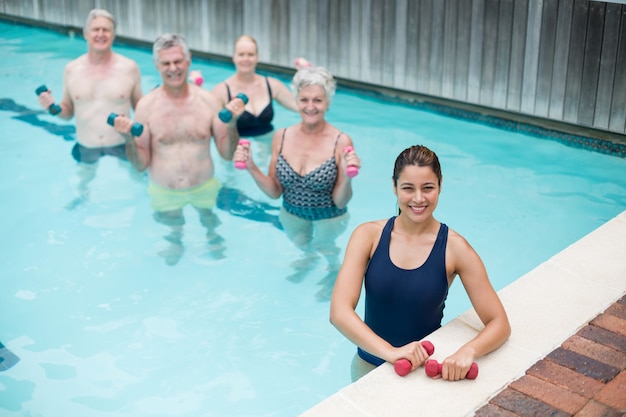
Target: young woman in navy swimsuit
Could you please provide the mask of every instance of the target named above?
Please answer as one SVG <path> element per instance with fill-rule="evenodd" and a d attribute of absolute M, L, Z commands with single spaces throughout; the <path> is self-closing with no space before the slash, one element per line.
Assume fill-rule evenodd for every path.
<path fill-rule="evenodd" d="M 364 223 L 356 228 L 349 241 L 342 266 L 337 277 L 331 300 L 330 317 L 332 324 L 358 347 L 352 369 L 354 380 L 386 361 L 392 363 L 402 358 L 409 359 L 414 370 L 425 362 L 428 356 L 420 341 L 440 327 L 448 289 L 458 274 L 484 327 L 476 336 L 443 361 L 441 377 L 448 380 L 459 380 L 465 377 L 475 359 L 492 351 L 504 343 L 510 335 L 510 324 L 502 304 L 490 282 L 485 268 L 479 256 L 465 239 L 433 216 L 441 189 L 442 176 L 439 161 L 435 153 L 423 146 L 412 146 L 401 153 L 396 160 L 392 179 L 400 214 L 389 219 Z M 355 313 L 363 284 L 365 288 L 365 305 L 364 320 Z"/>
<path fill-rule="evenodd" d="M 277 130 L 272 139 L 271 158 L 267 175 L 262 172 L 256 164 L 247 145 L 239 145 L 233 157 L 234 161 L 245 161 L 248 169 L 258 186 L 271 198 L 283 197 L 280 220 L 288 237 L 303 253 L 303 257 L 292 264 L 295 270 L 289 280 L 300 281 L 320 255 L 327 259 L 329 273 L 322 281 L 323 286 L 317 296 L 328 301 L 340 263 L 339 256 L 340 251 L 335 242 L 336 237 L 346 229 L 348 218 L 347 205 L 352 196 L 352 178 L 345 173 L 348 165 L 360 166 L 360 160 L 354 151 L 345 152 L 344 147 L 353 146 L 351 138 L 326 121 L 325 116 L 336 88 L 334 77 L 325 69 L 312 67 L 299 70 L 292 80 L 301 122 L 287 128 Z"/>

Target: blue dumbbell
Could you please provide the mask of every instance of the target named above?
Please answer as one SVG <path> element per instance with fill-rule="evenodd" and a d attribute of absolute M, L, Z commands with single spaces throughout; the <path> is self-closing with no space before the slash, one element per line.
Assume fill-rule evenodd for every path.
<path fill-rule="evenodd" d="M 227 123 L 232 119 L 232 115 L 231 111 L 225 108 L 220 111 L 218 115 L 221 121 L 225 123 Z M 241 99 L 244 103 L 244 105 L 248 103 L 248 97 L 243 93 L 238 93 L 235 97 Z"/>
<path fill-rule="evenodd" d="M 59 114 L 62 110 L 62 109 L 58 104 L 54 103 L 49 106 L 48 110 L 50 114 L 55 115 Z M 47 85 L 40 85 L 35 91 L 38 97 L 41 93 L 49 91 L 46 86 Z"/>
<path fill-rule="evenodd" d="M 133 136 L 137 137 L 142 135 L 143 130 L 143 125 L 139 123 L 133 123 L 130 132 Z M 114 113 L 110 113 L 110 114 L 107 119 L 107 123 L 112 126 L 114 126 L 114 121 L 117 116 L 118 118 L 118 114 Z"/>

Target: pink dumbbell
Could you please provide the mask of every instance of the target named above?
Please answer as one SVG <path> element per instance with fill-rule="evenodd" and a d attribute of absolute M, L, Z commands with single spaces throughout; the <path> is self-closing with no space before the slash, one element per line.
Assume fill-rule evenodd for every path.
<path fill-rule="evenodd" d="M 428 360 L 425 364 L 425 369 L 427 376 L 434 377 L 441 374 L 442 370 L 442 364 L 435 360 Z M 478 375 L 478 365 L 474 362 L 471 366 L 465 378 L 472 380 L 476 379 Z"/>
<path fill-rule="evenodd" d="M 359 168 L 353 165 L 348 165 L 346 169 L 346 175 L 351 178 L 357 175 L 359 171 Z M 344 153 L 346 153 L 350 152 L 354 150 L 352 146 L 346 146 L 344 149 Z"/>
<path fill-rule="evenodd" d="M 302 57 L 298 57 L 297 59 L 296 57 L 293 63 L 293 64 L 298 70 L 304 68 L 308 67 L 312 67 L 312 65 L 309 61 Z"/>
<path fill-rule="evenodd" d="M 194 70 L 189 73 L 189 80 L 193 83 L 198 86 L 202 86 L 204 79 L 202 75 L 200 70 Z"/>
<path fill-rule="evenodd" d="M 398 360 L 394 364 L 394 368 L 396 372 L 399 376 L 404 376 L 408 374 L 411 370 L 412 365 L 409 360 L 403 358 Z M 434 352 L 434 345 L 429 341 L 422 341 L 421 343 L 423 347 L 426 351 L 430 357 Z"/>
<path fill-rule="evenodd" d="M 235 161 L 234 164 L 235 168 L 240 169 L 246 169 L 247 166 L 246 161 Z M 243 146 L 250 145 L 250 141 L 246 139 L 240 139 L 239 142 L 239 144 Z"/>

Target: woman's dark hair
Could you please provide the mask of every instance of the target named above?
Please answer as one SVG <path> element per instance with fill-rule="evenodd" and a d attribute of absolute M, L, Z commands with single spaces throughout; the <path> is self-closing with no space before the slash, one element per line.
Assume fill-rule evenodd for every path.
<path fill-rule="evenodd" d="M 395 186 L 397 186 L 398 179 L 404 167 L 411 165 L 427 167 L 430 167 L 438 178 L 438 185 L 441 186 L 442 177 L 441 168 L 437 155 L 428 148 L 422 145 L 414 145 L 402 151 L 396 159 L 392 178 Z"/>

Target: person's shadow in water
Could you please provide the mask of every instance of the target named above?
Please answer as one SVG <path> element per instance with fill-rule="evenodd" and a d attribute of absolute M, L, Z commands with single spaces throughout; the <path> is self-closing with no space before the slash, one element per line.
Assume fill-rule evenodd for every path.
<path fill-rule="evenodd" d="M 17 103 L 13 99 L 7 98 L 0 98 L 0 111 L 5 111 L 15 113 L 17 114 L 11 117 L 34 126 L 42 128 L 52 134 L 61 137 L 67 141 L 74 141 L 76 132 L 75 126 L 67 124 L 58 124 L 38 119 L 40 115 L 46 114 L 42 109 L 32 109 Z"/>
<path fill-rule="evenodd" d="M 16 365 L 20 361 L 19 357 L 12 352 L 0 342 L 0 371 L 5 371 L 11 368 Z"/>
<path fill-rule="evenodd" d="M 279 220 L 277 213 L 280 208 L 267 203 L 257 201 L 247 196 L 241 191 L 234 188 L 224 186 L 220 190 L 218 195 L 216 204 L 217 208 L 225 211 L 234 216 L 241 217 L 258 222 L 266 222 L 271 224 L 279 230 L 283 230 L 283 227 Z"/>

